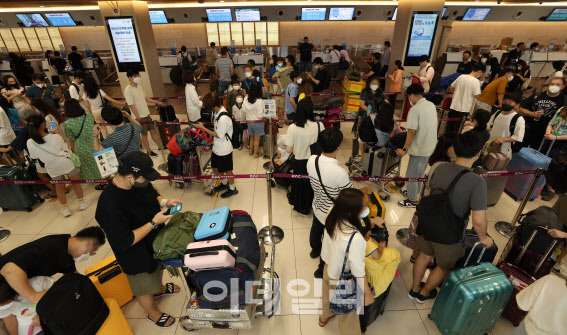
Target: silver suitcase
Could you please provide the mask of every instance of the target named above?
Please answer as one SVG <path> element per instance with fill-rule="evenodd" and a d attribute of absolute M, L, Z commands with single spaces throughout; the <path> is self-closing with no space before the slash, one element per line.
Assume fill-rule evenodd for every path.
<path fill-rule="evenodd" d="M 385 177 L 391 169 L 391 168 L 395 166 L 399 160 L 398 156 L 391 150 L 384 147 L 376 148 L 368 146 L 365 150 L 365 154 L 363 160 L 363 169 L 368 177 Z"/>

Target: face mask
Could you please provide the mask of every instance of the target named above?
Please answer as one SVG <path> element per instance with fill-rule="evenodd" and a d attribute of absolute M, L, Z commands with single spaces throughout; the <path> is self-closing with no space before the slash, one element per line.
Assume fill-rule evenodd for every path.
<path fill-rule="evenodd" d="M 550 85 L 548 89 L 549 93 L 555 94 L 560 92 L 560 87 L 556 85 L 552 85 L 551 87 Z"/>
<path fill-rule="evenodd" d="M 243 102 L 243 98 L 236 98 L 236 102 L 238 103 L 242 103 Z"/>
<path fill-rule="evenodd" d="M 147 187 L 149 183 L 149 181 L 147 180 L 141 183 L 134 180 L 134 183 L 130 185 L 134 188 L 139 188 L 139 189 Z"/>
<path fill-rule="evenodd" d="M 508 78 L 508 82 L 512 81 L 514 77 L 515 76 L 511 76 Z"/>
<path fill-rule="evenodd" d="M 521 66 L 517 66 L 517 70 L 521 70 L 522 67 Z"/>
<path fill-rule="evenodd" d="M 373 84 L 374 85 L 370 85 L 371 90 L 376 91 L 379 87 L 379 85 Z"/>
<path fill-rule="evenodd" d="M 77 258 L 74 258 L 75 263 L 77 263 L 85 261 L 89 259 L 90 255 L 89 253 L 84 253 L 86 254 L 83 254 Z"/>
<path fill-rule="evenodd" d="M 233 90 L 237 91 L 240 90 L 240 86 L 239 85 L 235 85 L 234 87 L 233 85 Z"/>
<path fill-rule="evenodd" d="M 503 102 L 502 107 L 502 111 L 507 112 L 512 111 L 514 108 L 515 107 L 509 104 L 504 104 Z"/>
<path fill-rule="evenodd" d="M 245 77 L 248 78 L 252 76 L 252 72 L 245 72 Z"/>
<path fill-rule="evenodd" d="M 277 64 L 279 67 L 283 67 L 283 63 L 279 63 Z"/>
<path fill-rule="evenodd" d="M 302 82 L 302 78 L 300 78 L 297 80 L 297 84 L 301 84 Z"/>
<path fill-rule="evenodd" d="M 139 84 L 141 81 L 141 77 L 135 77 L 133 80 L 134 83 Z"/>
<path fill-rule="evenodd" d="M 487 59 L 483 59 L 485 58 L 481 59 L 481 63 L 485 64 L 487 61 Z"/>
<path fill-rule="evenodd" d="M 469 58 L 467 57 L 462 57 L 463 62 L 468 61 Z"/>
<path fill-rule="evenodd" d="M 367 206 L 359 215 L 359 219 L 362 219 L 367 217 L 370 213 L 370 210 Z"/>
<path fill-rule="evenodd" d="M 14 303 L 14 301 L 11 302 L 5 305 L 1 306 L 0 305 L 0 310 L 5 310 L 10 308 Z"/>

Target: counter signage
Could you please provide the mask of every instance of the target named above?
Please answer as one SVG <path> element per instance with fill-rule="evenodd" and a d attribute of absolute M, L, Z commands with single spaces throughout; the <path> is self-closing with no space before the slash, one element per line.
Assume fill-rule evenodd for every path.
<path fill-rule="evenodd" d="M 329 20 L 332 21 L 348 21 L 352 20 L 355 8 L 354 7 L 342 8 L 338 8 L 334 7 L 330 9 Z"/>
<path fill-rule="evenodd" d="M 107 17 L 106 21 L 108 29 L 120 72 L 125 72 L 131 67 L 135 66 L 139 69 L 142 64 L 142 60 L 135 28 L 133 17 Z"/>
<path fill-rule="evenodd" d="M 258 8 L 235 8 L 235 13 L 236 21 L 239 22 L 253 22 L 260 21 L 260 9 Z"/>
<path fill-rule="evenodd" d="M 16 14 L 16 15 L 21 21 L 24 25 L 26 27 L 49 27 L 49 25 L 42 16 L 41 14 Z"/>
<path fill-rule="evenodd" d="M 209 22 L 232 22 L 232 18 L 231 9 L 229 8 L 219 8 L 215 9 L 206 9 L 207 16 Z"/>
<path fill-rule="evenodd" d="M 491 10 L 491 8 L 469 8 L 463 17 L 462 21 L 484 21 L 487 16 Z"/>
<path fill-rule="evenodd" d="M 412 16 L 410 36 L 409 36 L 406 54 L 405 65 L 417 65 L 417 58 L 423 55 L 431 56 L 431 53 L 436 31 L 439 14 L 439 12 L 413 12 Z"/>
<path fill-rule="evenodd" d="M 301 19 L 303 21 L 324 21 L 326 16 L 326 8 L 302 8 L 302 12 Z"/>
<path fill-rule="evenodd" d="M 555 9 L 546 19 L 546 21 L 567 21 L 567 9 Z"/>
<path fill-rule="evenodd" d="M 44 13 L 45 17 L 49 20 L 51 24 L 55 27 L 76 26 L 76 23 L 68 13 Z"/>

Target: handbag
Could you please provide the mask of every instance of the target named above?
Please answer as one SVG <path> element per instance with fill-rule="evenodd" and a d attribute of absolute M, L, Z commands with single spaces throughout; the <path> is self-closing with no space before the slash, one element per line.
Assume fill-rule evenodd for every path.
<path fill-rule="evenodd" d="M 331 201 L 333 204 L 335 201 L 335 199 L 331 197 L 327 190 L 326 189 L 322 181 L 322 179 L 319 166 L 319 161 L 320 155 L 316 157 L 315 162 L 315 166 L 319 181 L 321 185 L 321 187 L 326 195 Z"/>
<path fill-rule="evenodd" d="M 72 162 L 75 167 L 76 168 L 80 168 L 81 164 L 81 162 L 79 156 L 72 152 L 67 154 L 69 154 L 69 156 L 59 155 L 51 152 L 45 149 L 40 146 L 34 141 L 31 142 L 34 143 L 35 146 L 48 153 L 55 156 L 65 158 L 69 158 Z"/>
<path fill-rule="evenodd" d="M 336 286 L 336 288 L 330 300 L 330 310 L 336 315 L 345 315 L 356 311 L 361 306 L 361 290 L 357 288 L 358 286 L 351 273 L 352 272 L 345 273 L 345 269 L 348 255 L 351 243 L 356 233 L 356 232 L 351 235 L 348 243 L 343 263 L 341 274 Z"/>
<path fill-rule="evenodd" d="M 106 99 L 103 98 L 99 89 L 99 93 L 98 94 L 101 101 L 101 110 L 106 107 L 107 108 L 113 107 L 112 103 Z"/>
<path fill-rule="evenodd" d="M 317 137 L 317 141 L 314 143 L 310 145 L 310 149 L 311 155 L 319 155 L 322 153 L 322 149 L 319 143 L 318 142 L 318 137 L 320 132 L 321 132 L 320 128 L 320 124 L 318 121 L 317 124 L 318 132 Z"/>

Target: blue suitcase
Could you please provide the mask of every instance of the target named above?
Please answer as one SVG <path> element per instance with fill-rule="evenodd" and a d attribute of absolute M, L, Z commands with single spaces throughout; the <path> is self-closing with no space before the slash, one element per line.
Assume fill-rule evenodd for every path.
<path fill-rule="evenodd" d="M 228 239 L 232 225 L 232 216 L 228 207 L 225 206 L 209 211 L 203 214 L 194 234 L 195 241 L 222 239 Z"/>
<path fill-rule="evenodd" d="M 493 264 L 484 262 L 478 264 L 482 256 L 483 250 L 476 265 L 454 270 L 450 272 L 442 286 L 439 294 L 436 299 L 429 318 L 433 320 L 442 334 L 447 335 L 480 335 L 490 333 L 501 314 L 509 299 L 513 290 L 513 285 L 503 271 L 497 268 Z M 472 253 L 471 251 L 465 264 L 467 264 Z M 474 247 L 483 246 L 478 243 Z"/>
<path fill-rule="evenodd" d="M 532 170 L 539 168 L 547 169 L 552 159 L 532 148 L 522 148 L 519 153 L 514 153 L 511 160 L 507 166 L 507 170 L 513 172 L 517 171 Z M 524 197 L 531 182 L 535 175 L 529 175 L 509 176 L 506 185 L 505 190 L 510 196 L 516 200 L 520 200 Z M 545 184 L 545 177 L 541 177 L 534 191 L 529 200 L 534 200 L 539 196 Z"/>

